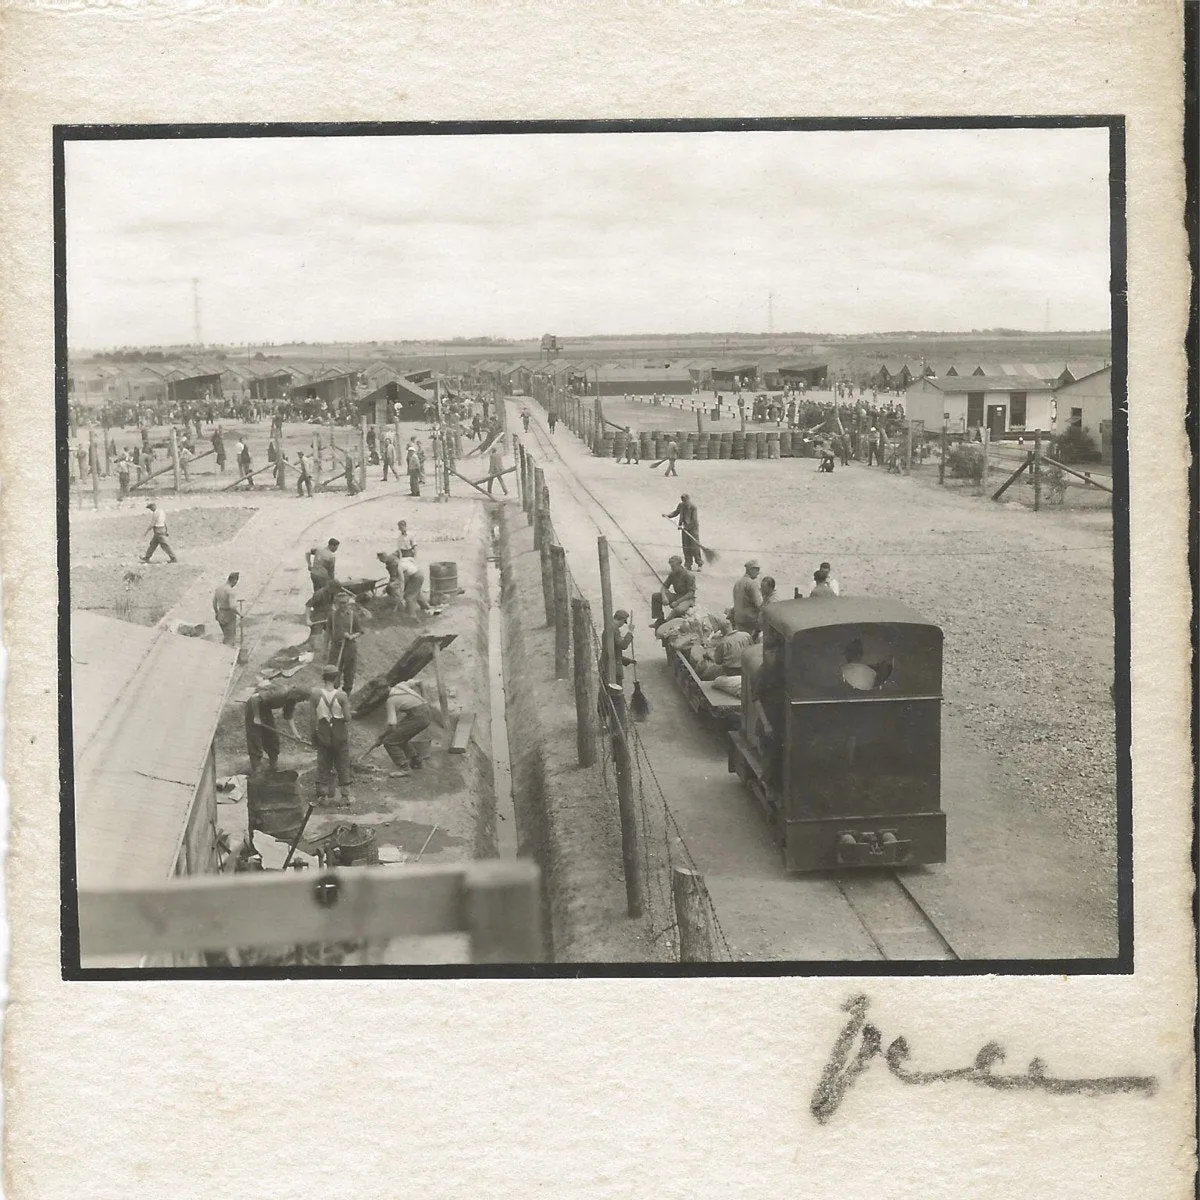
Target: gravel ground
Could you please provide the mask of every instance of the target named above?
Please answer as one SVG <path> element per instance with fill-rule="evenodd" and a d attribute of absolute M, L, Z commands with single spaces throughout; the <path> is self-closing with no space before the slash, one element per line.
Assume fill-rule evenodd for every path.
<path fill-rule="evenodd" d="M 95 561 L 125 563 L 140 557 L 146 550 L 151 513 L 141 504 L 136 511 L 105 515 L 82 521 L 73 516 L 71 556 L 73 565 Z M 170 542 L 179 556 L 188 550 L 211 546 L 229 541 L 258 510 L 253 507 L 225 507 L 177 508 L 174 496 L 162 500 L 166 507 Z M 165 556 L 160 550 L 155 557 L 165 563 Z"/>
<path fill-rule="evenodd" d="M 201 573 L 201 567 L 182 563 L 170 566 L 160 555 L 158 563 L 129 565 L 124 561 L 97 561 L 71 569 L 70 601 L 72 610 L 89 610 L 135 623 L 150 626 L 157 624 Z"/>

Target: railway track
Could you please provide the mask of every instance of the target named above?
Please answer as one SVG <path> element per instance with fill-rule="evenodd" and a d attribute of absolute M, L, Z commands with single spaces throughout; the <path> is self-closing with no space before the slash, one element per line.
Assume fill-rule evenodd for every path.
<path fill-rule="evenodd" d="M 795 878 L 797 887 L 819 885 L 835 888 L 855 917 L 881 961 L 958 961 L 958 954 L 908 887 L 900 871 L 882 868 Z M 555 461 L 560 478 L 599 534 L 609 537 L 611 553 L 622 562 L 633 584 L 647 604 L 660 579 L 651 560 L 587 482 L 579 476 L 542 425 L 534 409 L 529 432 L 536 447 Z"/>

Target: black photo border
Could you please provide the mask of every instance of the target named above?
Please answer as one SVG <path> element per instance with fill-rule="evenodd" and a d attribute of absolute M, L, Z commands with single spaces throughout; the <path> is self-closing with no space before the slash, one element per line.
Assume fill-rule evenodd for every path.
<path fill-rule="evenodd" d="M 53 129 L 53 171 L 56 500 L 58 544 L 58 715 L 60 791 L 60 946 L 62 979 L 69 981 L 226 980 L 341 978 L 438 979 L 488 978 L 525 979 L 680 977 L 893 977 L 1019 975 L 1035 976 L 1132 974 L 1134 969 L 1130 659 L 1130 555 L 1127 397 L 1128 344 L 1125 117 L 1111 114 L 727 119 L 663 119 L 412 122 L 321 122 L 55 125 Z M 861 962 L 769 961 L 741 963 L 541 963 L 537 964 L 210 968 L 82 968 L 80 960 L 74 807 L 74 762 L 70 662 L 67 280 L 65 191 L 65 147 L 69 142 L 238 138 L 388 137 L 687 132 L 799 132 L 916 130 L 1072 129 L 1105 128 L 1109 133 L 1110 275 L 1112 366 L 1113 523 L 1118 952 L 1114 958 L 1020 959 Z"/>

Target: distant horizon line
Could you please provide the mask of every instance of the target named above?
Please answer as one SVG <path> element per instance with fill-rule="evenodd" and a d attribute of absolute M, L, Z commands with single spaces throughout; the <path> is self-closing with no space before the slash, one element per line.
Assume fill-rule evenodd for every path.
<path fill-rule="evenodd" d="M 932 337 L 949 338 L 1090 337 L 1111 336 L 1111 328 L 1038 330 L 994 327 L 981 329 L 955 330 L 908 329 L 844 333 L 796 331 L 792 332 L 702 331 L 666 333 L 636 332 L 613 334 L 579 334 L 553 335 L 561 345 L 641 339 L 658 341 L 743 338 L 765 341 L 797 339 L 830 340 Z M 86 354 L 154 350 L 251 350 L 296 346 L 330 347 L 377 346 L 520 346 L 540 349 L 541 337 L 505 337 L 498 335 L 356 339 L 300 339 L 202 342 L 130 343 L 82 346 L 68 351 L 72 354 Z"/>

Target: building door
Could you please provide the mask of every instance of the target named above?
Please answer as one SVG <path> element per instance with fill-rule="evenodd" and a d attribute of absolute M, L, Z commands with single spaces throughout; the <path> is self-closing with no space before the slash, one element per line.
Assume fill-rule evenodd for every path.
<path fill-rule="evenodd" d="M 987 405 L 987 425 L 989 430 L 990 438 L 994 440 L 1001 438 L 1005 432 L 1006 414 L 1005 406 L 1001 404 Z"/>

